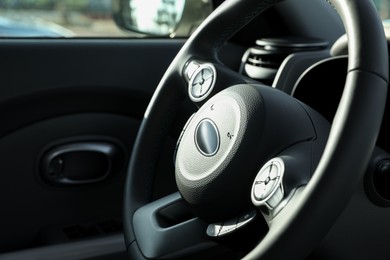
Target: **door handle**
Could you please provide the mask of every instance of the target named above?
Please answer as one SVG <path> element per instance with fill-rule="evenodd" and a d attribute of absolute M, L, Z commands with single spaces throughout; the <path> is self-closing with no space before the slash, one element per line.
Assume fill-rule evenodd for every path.
<path fill-rule="evenodd" d="M 108 142 L 80 142 L 76 143 L 66 144 L 55 147 L 49 150 L 44 154 L 41 165 L 41 174 L 44 180 L 52 184 L 63 185 L 75 185 L 95 183 L 106 179 L 120 166 L 122 154 L 117 146 Z"/>

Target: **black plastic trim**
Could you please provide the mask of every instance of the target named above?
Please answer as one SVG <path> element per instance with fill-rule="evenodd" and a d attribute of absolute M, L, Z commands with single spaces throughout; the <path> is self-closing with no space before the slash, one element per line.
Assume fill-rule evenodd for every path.
<path fill-rule="evenodd" d="M 23 250 L 2 254 L 0 254 L 0 259 L 5 260 L 14 260 L 37 259 L 45 259 L 68 260 L 91 259 L 95 257 L 101 257 L 105 256 L 109 259 L 111 259 L 118 254 L 124 255 L 126 248 L 123 239 L 123 234 L 117 234 L 115 235 L 99 238 L 66 243 Z"/>
<path fill-rule="evenodd" d="M 163 257 L 161 258 L 181 257 L 192 254 L 211 247 L 216 246 L 216 243 L 208 239 L 206 235 L 207 224 L 198 218 L 195 217 L 173 225 L 172 226 L 160 225 L 162 223 L 158 220 L 159 216 L 158 212 L 176 203 L 180 203 L 182 199 L 179 193 L 175 193 L 153 202 L 137 210 L 134 215 L 133 221 L 134 231 L 137 238 L 137 243 L 143 254 L 148 258 L 154 258 Z M 172 242 L 167 243 L 168 240 Z"/>

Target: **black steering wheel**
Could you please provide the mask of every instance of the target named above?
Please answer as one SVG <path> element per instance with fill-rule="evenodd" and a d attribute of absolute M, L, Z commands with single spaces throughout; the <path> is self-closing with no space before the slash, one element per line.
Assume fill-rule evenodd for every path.
<path fill-rule="evenodd" d="M 220 48 L 229 38 L 264 10 L 281 1 L 275 0 L 228 0 L 217 8 L 192 35 L 180 51 L 164 75 L 148 107 L 138 134 L 129 167 L 124 196 L 124 230 L 126 244 L 130 258 L 141 259 L 180 257 L 189 255 L 218 243 L 226 242 L 233 246 L 244 240 L 246 244 L 253 242 L 254 246 L 245 252 L 245 259 L 263 258 L 268 259 L 300 259 L 305 257 L 323 238 L 344 208 L 366 168 L 373 150 L 380 127 L 385 106 L 389 71 L 388 64 L 387 45 L 381 21 L 372 2 L 365 0 L 330 0 L 343 20 L 349 40 L 349 67 L 344 91 L 332 124 L 310 108 L 292 97 L 280 91 L 249 80 L 226 67 L 220 62 L 217 55 Z M 152 186 L 163 144 L 183 101 L 189 98 L 199 108 L 185 126 L 178 142 L 175 162 L 176 180 L 179 192 L 152 202 Z M 191 209 L 191 214 L 188 218 L 183 207 Z M 248 240 L 242 236 L 249 233 L 255 235 Z M 266 228 L 261 227 L 260 222 L 266 223 Z"/>

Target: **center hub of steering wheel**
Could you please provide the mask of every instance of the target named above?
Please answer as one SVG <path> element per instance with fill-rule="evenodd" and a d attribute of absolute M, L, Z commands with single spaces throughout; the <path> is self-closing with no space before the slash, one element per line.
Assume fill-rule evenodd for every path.
<path fill-rule="evenodd" d="M 217 127 L 213 121 L 209 119 L 203 119 L 198 125 L 195 131 L 195 142 L 198 149 L 203 155 L 208 156 L 212 156 L 216 154 L 219 148 L 220 141 L 220 137 L 219 132 Z"/>
<path fill-rule="evenodd" d="M 240 200 L 242 194 L 250 190 L 245 184 L 247 177 L 242 175 L 243 171 L 249 164 L 250 155 L 246 151 L 255 152 L 257 140 L 253 139 L 249 142 L 248 135 L 253 136 L 256 128 L 257 135 L 261 137 L 261 127 L 262 107 L 261 95 L 255 88 L 247 87 L 239 87 L 230 88 L 216 95 L 203 105 L 188 125 L 179 145 L 176 158 L 176 180 L 181 194 L 198 216 L 208 220 L 213 221 L 221 216 L 231 215 L 231 208 L 238 211 L 242 207 L 229 207 L 228 205 Z M 257 120 L 250 120 L 256 115 Z"/>
<path fill-rule="evenodd" d="M 251 188 L 255 177 L 264 163 L 291 145 L 314 137 L 315 133 L 311 120 L 303 107 L 292 98 L 284 93 L 265 86 L 241 84 L 225 89 L 206 102 L 192 118 L 186 127 L 177 150 L 175 165 L 177 186 L 183 198 L 189 205 L 195 215 L 210 223 L 237 216 L 251 207 Z"/>

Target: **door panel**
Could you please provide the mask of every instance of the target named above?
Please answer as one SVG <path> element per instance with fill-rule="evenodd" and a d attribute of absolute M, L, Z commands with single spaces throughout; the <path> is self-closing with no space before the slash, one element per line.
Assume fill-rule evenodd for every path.
<path fill-rule="evenodd" d="M 137 118 L 141 118 L 149 99 L 165 70 L 183 42 L 179 40 L 157 40 L 153 41 L 133 40 L 1 40 L 0 45 L 0 69 L 2 76 L 0 82 L 0 119 L 2 123 L 0 130 L 0 136 L 23 125 L 60 114 L 99 110 L 125 113 Z"/>
<path fill-rule="evenodd" d="M 121 232 L 122 192 L 127 165 L 134 139 L 148 102 L 166 68 L 184 41 L 180 40 L 101 40 L 97 39 L 83 40 L 1 40 L 0 45 L 0 70 L 2 75 L 0 83 L 0 188 L 1 221 L 0 252 L 7 252 L 15 250 L 107 237 Z M 104 141 L 111 142 L 119 147 L 122 159 L 106 179 L 100 182 L 89 184 L 62 186 L 50 184 L 42 179 L 42 157 L 48 149 L 67 143 Z"/>
<path fill-rule="evenodd" d="M 90 142 L 103 141 L 113 143 L 120 147 L 121 157 L 125 159 L 129 157 L 131 147 L 139 125 L 139 121 L 125 116 L 105 113 L 80 113 L 71 115 L 59 116 L 32 124 L 22 128 L 0 139 L 1 169 L 1 176 L 0 189 L 2 194 L 0 202 L 4 210 L 1 217 L 1 233 L 0 240 L 1 250 L 17 249 L 21 247 L 30 247 L 96 237 L 120 230 L 121 203 L 122 199 L 122 187 L 126 171 L 126 166 L 123 159 L 104 181 L 88 184 L 58 186 L 45 181 L 42 174 L 42 161 L 44 153 L 50 148 L 65 144 L 72 144 L 80 142 Z M 67 167 L 65 159 L 64 167 Z"/>

